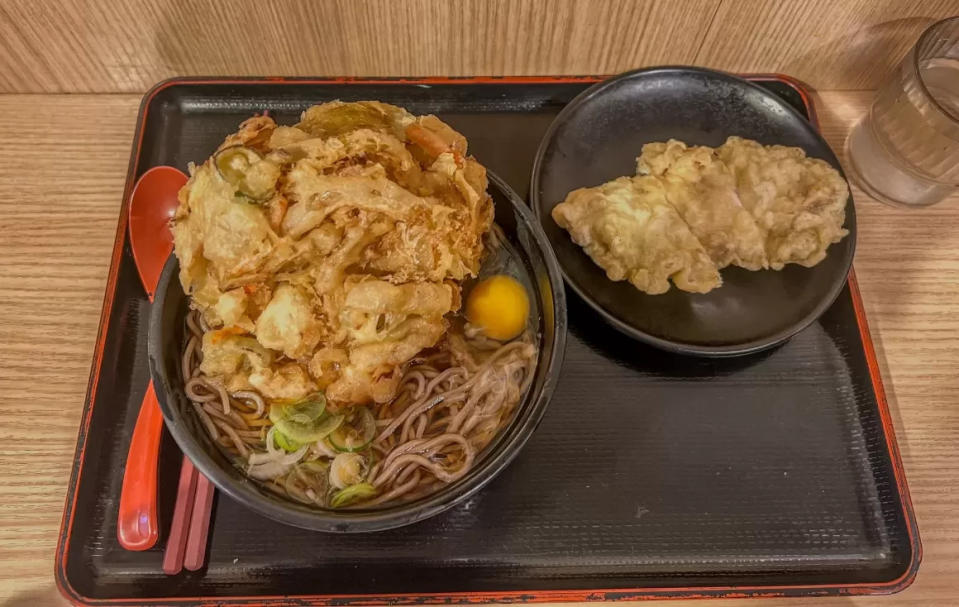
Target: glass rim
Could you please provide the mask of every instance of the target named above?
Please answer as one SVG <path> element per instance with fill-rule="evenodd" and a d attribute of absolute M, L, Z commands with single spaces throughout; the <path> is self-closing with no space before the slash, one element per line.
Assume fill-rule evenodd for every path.
<path fill-rule="evenodd" d="M 916 72 L 918 82 L 926 98 L 930 100 L 935 108 L 948 119 L 954 123 L 959 124 L 959 117 L 943 106 L 930 91 L 926 84 L 922 71 L 919 64 L 919 49 L 927 40 L 932 35 L 934 30 L 945 24 L 952 22 L 959 23 L 959 16 L 955 16 L 939 20 L 929 25 L 921 34 L 913 48 L 915 51 L 912 58 L 914 68 Z"/>

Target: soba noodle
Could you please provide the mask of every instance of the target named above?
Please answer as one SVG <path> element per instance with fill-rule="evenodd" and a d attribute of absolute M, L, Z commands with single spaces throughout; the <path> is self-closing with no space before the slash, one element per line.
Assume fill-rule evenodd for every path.
<path fill-rule="evenodd" d="M 230 394 L 200 371 L 202 335 L 206 329 L 197 311 L 191 311 L 186 320 L 186 340 L 181 361 L 185 392 L 209 438 L 249 475 L 271 490 L 303 503 L 321 507 L 335 507 L 329 468 L 339 464 L 366 467 L 362 482 L 372 488 L 348 506 L 368 507 L 415 499 L 466 476 L 481 452 L 508 421 L 532 379 L 536 358 L 536 347 L 522 338 L 504 345 L 494 341 L 450 332 L 440 345 L 408 364 L 395 398 L 374 408 L 376 436 L 364 454 L 340 454 L 325 438 L 291 452 L 277 447 L 274 427 L 268 416 L 270 405 L 255 391 L 237 391 Z"/>

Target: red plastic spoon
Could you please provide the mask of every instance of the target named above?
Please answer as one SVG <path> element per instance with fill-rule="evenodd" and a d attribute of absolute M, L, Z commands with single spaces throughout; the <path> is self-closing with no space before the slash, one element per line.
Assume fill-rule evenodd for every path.
<path fill-rule="evenodd" d="M 118 542 L 127 550 L 147 550 L 156 543 L 159 533 L 157 514 L 157 467 L 163 420 L 151 380 L 143 398 L 131 441 L 121 490 L 117 530 Z M 129 214 L 129 229 L 132 251 L 140 277 L 151 303 L 165 263 L 173 249 L 172 236 L 167 226 L 178 205 L 177 194 L 187 180 L 187 176 L 173 167 L 159 166 L 147 171 L 140 177 L 131 194 Z"/>

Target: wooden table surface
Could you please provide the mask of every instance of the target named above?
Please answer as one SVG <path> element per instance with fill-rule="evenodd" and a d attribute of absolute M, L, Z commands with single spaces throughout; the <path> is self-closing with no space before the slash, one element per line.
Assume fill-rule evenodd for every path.
<path fill-rule="evenodd" d="M 0 504 L 0 605 L 63 605 L 53 581 L 54 553 L 96 333 L 140 95 L 32 95 L 0 95 L 0 298 Z M 830 604 L 885 605 L 959 604 L 959 296 L 959 195 L 931 209 L 911 211 L 885 207 L 854 190 L 859 221 L 859 243 L 855 265 L 880 362 L 924 546 L 924 558 L 915 585 L 896 596 L 829 599 Z M 868 105 L 872 93 L 864 91 L 823 91 L 816 97 L 824 134 L 834 149 L 841 153 L 846 134 Z M 809 605 L 811 600 L 768 600 L 769 605 Z M 750 607 L 768 602 L 750 600 Z"/>

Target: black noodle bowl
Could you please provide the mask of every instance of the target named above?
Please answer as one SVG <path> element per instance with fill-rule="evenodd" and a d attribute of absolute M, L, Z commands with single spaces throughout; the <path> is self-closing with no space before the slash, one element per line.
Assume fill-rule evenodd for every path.
<path fill-rule="evenodd" d="M 252 392 L 224 393 L 198 374 L 197 337 L 203 330 L 196 317 L 189 318 L 188 301 L 179 284 L 177 259 L 171 255 L 161 276 L 151 316 L 149 350 L 154 383 L 167 426 L 179 446 L 218 488 L 248 507 L 280 522 L 315 530 L 339 532 L 375 531 L 406 525 L 440 513 L 472 495 L 503 469 L 517 454 L 543 416 L 558 375 L 565 346 L 566 304 L 559 268 L 542 231 L 522 202 L 500 179 L 490 173 L 490 192 L 496 207 L 495 221 L 529 281 L 533 325 L 524 337 L 481 353 L 476 361 L 450 360 L 450 353 L 443 349 L 426 352 L 406 370 L 397 397 L 407 401 L 372 408 L 377 422 L 376 459 L 368 477 L 378 489 L 376 497 L 350 508 L 332 509 L 318 507 L 313 496 L 297 484 L 251 480 L 244 451 L 263 451 L 263 445 L 272 445 L 260 429 L 245 422 L 264 418 L 265 402 Z M 424 415 L 435 408 L 439 397 L 469 389 L 484 381 L 491 363 L 512 378 L 507 383 L 516 394 L 504 394 L 499 424 L 490 425 L 488 416 L 471 415 L 466 406 Z M 419 460 L 403 446 L 438 456 Z M 256 457 L 271 458 L 275 455 L 262 453 Z M 480 445 L 472 450 L 467 443 Z"/>

